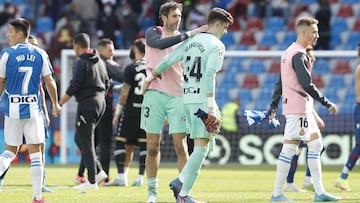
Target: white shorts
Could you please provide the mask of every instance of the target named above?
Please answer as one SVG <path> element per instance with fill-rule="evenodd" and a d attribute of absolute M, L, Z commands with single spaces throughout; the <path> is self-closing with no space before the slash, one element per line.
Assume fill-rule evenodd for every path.
<path fill-rule="evenodd" d="M 24 143 L 23 142 L 23 137 L 25 137 L 26 144 L 37 144 L 44 143 L 45 137 L 44 123 L 43 119 L 39 113 L 39 116 L 28 119 L 8 118 L 10 117 L 5 116 L 4 127 L 4 132 L 5 142 L 7 145 L 14 146 L 19 146 Z"/>
<path fill-rule="evenodd" d="M 286 121 L 284 132 L 284 139 L 289 140 L 298 140 L 309 141 L 311 135 L 316 133 L 320 135 L 320 131 L 318 127 L 317 123 L 313 114 L 306 114 L 302 115 L 285 115 Z"/>

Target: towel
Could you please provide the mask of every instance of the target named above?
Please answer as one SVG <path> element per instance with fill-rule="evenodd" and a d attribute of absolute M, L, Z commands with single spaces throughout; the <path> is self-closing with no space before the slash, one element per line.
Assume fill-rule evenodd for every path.
<path fill-rule="evenodd" d="M 265 121 L 264 120 L 268 121 L 268 128 L 271 129 L 272 129 L 280 125 L 280 124 L 279 120 L 274 117 L 273 119 L 269 120 L 268 119 L 269 115 L 268 111 L 250 110 L 245 110 L 244 113 L 244 117 L 247 119 L 249 126 L 253 125 L 254 123 L 259 124 L 260 124 Z"/>

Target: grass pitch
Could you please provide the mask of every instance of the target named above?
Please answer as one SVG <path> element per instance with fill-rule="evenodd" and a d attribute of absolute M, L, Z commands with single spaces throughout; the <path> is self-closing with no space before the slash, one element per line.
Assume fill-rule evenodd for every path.
<path fill-rule="evenodd" d="M 273 187 L 275 174 L 275 166 L 255 166 L 251 167 L 247 166 L 232 165 L 230 166 L 207 166 L 203 168 L 197 182 L 193 188 L 192 195 L 197 199 L 211 203 L 241 203 L 251 202 L 258 203 L 269 202 Z M 145 202 L 147 197 L 146 177 L 143 187 L 106 187 L 100 186 L 99 191 L 88 191 L 84 192 L 76 191 L 71 188 L 77 171 L 77 165 L 68 165 L 64 166 L 52 165 L 46 165 L 46 171 L 47 175 L 45 184 L 56 192 L 52 193 L 43 193 L 46 200 L 50 203 L 130 203 Z M 32 191 L 29 165 L 12 165 L 12 166 L 5 179 L 3 190 L 0 194 L 0 203 L 23 203 L 32 201 Z M 342 192 L 333 186 L 340 173 L 342 166 L 338 166 L 334 167 L 324 166 L 323 182 L 325 187 L 329 193 L 342 197 L 341 202 L 360 202 L 360 175 L 356 167 L 350 175 L 350 186 L 354 189 L 350 192 Z M 159 187 L 158 202 L 175 202 L 172 193 L 169 189 L 168 184 L 178 173 L 175 165 L 166 165 L 162 164 L 158 173 L 159 183 Z M 286 193 L 287 196 L 299 202 L 313 202 L 313 192 L 309 191 L 305 193 Z M 299 167 L 298 171 L 295 176 L 295 183 L 300 187 L 305 174 L 304 167 Z M 129 172 L 129 184 L 131 185 L 137 174 L 137 169 L 134 165 Z M 116 173 L 115 165 L 111 165 L 111 178 L 115 178 Z"/>

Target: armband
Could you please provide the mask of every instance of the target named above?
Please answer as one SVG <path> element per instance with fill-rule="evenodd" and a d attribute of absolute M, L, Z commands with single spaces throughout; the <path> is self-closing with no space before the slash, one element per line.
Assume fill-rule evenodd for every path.
<path fill-rule="evenodd" d="M 120 115 L 121 111 L 122 111 L 123 105 L 119 104 L 118 103 L 116 107 L 115 114 L 116 116 Z"/>

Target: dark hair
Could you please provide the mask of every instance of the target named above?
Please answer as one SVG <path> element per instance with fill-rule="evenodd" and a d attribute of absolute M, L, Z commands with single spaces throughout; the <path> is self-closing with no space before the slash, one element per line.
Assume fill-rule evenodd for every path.
<path fill-rule="evenodd" d="M 9 23 L 9 25 L 13 26 L 15 28 L 16 32 L 21 32 L 23 33 L 25 38 L 29 38 L 28 37 L 30 34 L 30 26 L 31 28 L 29 21 L 23 18 L 18 18 L 11 20 Z"/>
<path fill-rule="evenodd" d="M 134 49 L 135 48 L 131 47 L 129 55 L 129 57 L 131 60 L 135 60 L 135 56 Z"/>
<path fill-rule="evenodd" d="M 183 10 L 183 5 L 180 3 L 175 2 L 171 1 L 172 2 L 167 2 L 161 5 L 159 10 L 159 14 L 160 22 L 163 23 L 161 17 L 162 15 L 167 16 L 169 15 L 170 11 L 172 11 L 178 9 L 182 12 Z"/>
<path fill-rule="evenodd" d="M 145 39 L 143 38 L 138 38 L 140 39 L 137 39 L 134 41 L 134 45 L 141 53 L 145 53 Z"/>
<path fill-rule="evenodd" d="M 97 45 L 97 47 L 104 47 L 108 45 L 112 45 L 113 43 L 113 41 L 111 39 L 107 38 L 102 38 L 104 39 L 100 39 Z"/>
<path fill-rule="evenodd" d="M 224 9 L 215 7 L 216 8 L 211 9 L 211 10 L 208 16 L 208 24 L 211 24 L 216 21 L 227 22 L 231 24 L 233 24 L 233 18 L 231 14 L 225 10 Z"/>
<path fill-rule="evenodd" d="M 76 44 L 78 44 L 80 47 L 85 49 L 90 48 L 90 38 L 88 34 L 84 33 L 80 33 L 76 35 L 75 35 L 73 39 L 73 43 Z"/>

